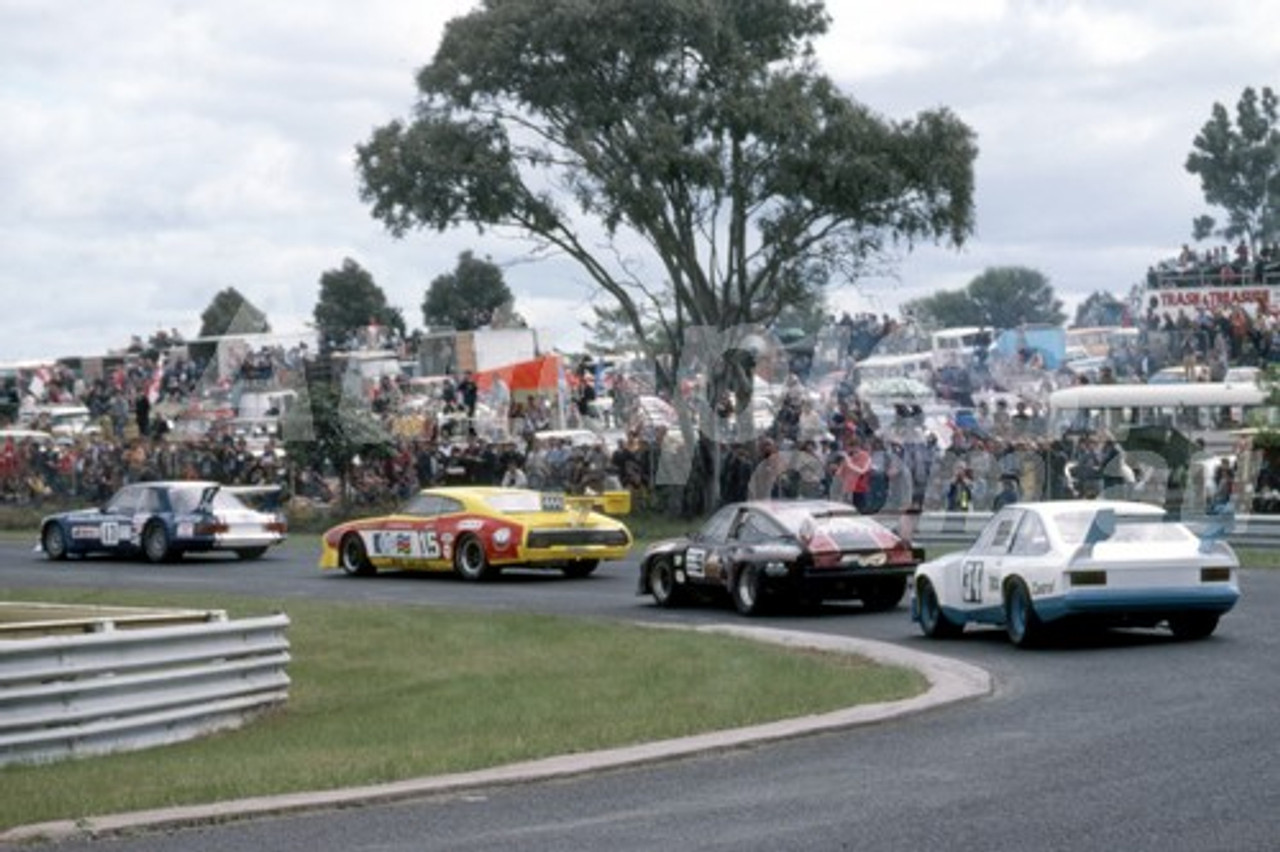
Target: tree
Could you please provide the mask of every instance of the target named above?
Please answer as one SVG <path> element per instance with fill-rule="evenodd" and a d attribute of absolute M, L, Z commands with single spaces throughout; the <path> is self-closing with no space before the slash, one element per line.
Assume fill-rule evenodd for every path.
<path fill-rule="evenodd" d="M 1025 323 L 1059 325 L 1065 321 L 1062 302 L 1056 298 L 1048 279 L 1038 271 L 1023 267 L 994 267 L 985 270 L 960 291 L 943 291 L 908 303 L 904 308 L 924 326 L 938 328 L 969 326 L 981 326 L 995 330 L 1015 328 Z"/>
<path fill-rule="evenodd" d="M 254 306 L 233 286 L 218 292 L 201 315 L 202 324 L 199 337 L 211 337 L 228 335 L 265 333 L 270 331 L 270 326 L 264 313 Z"/>
<path fill-rule="evenodd" d="M 1104 291 L 1095 291 L 1078 306 L 1075 315 L 1074 326 L 1080 328 L 1115 326 L 1122 324 L 1128 311 L 1127 304 L 1113 295 Z"/>
<path fill-rule="evenodd" d="M 362 330 L 374 325 L 394 330 L 402 336 L 405 332 L 405 323 L 400 309 L 388 305 L 385 293 L 375 284 L 371 275 L 352 259 L 348 258 L 343 261 L 341 269 L 327 271 L 320 276 L 320 294 L 313 315 L 324 348 L 345 348 Z"/>
<path fill-rule="evenodd" d="M 770 322 L 787 305 L 831 281 L 854 280 L 867 265 L 924 240 L 961 245 L 973 229 L 974 134 L 946 108 L 920 113 L 913 121 L 890 122 L 845 95 L 814 66 L 812 42 L 830 23 L 821 0 L 597 0 L 485 0 L 477 10 L 449 22 L 437 53 L 416 78 L 420 96 L 411 122 L 391 121 L 357 148 L 362 198 L 394 236 L 417 228 L 445 230 L 458 225 L 509 229 L 571 259 L 614 301 L 636 337 L 648 341 L 647 323 L 654 318 L 678 349 L 690 327 L 725 329 Z M 670 388 L 679 356 L 659 378 Z"/>
<path fill-rule="evenodd" d="M 307 365 L 306 381 L 299 386 L 299 399 L 284 415 L 281 426 L 286 454 L 295 470 L 306 469 L 321 470 L 330 465 L 338 473 L 340 498 L 344 506 L 348 504 L 350 475 L 357 458 L 369 464 L 388 458 L 392 453 L 394 438 L 383 428 L 378 419 L 360 400 L 351 398 L 343 393 L 333 374 L 336 367 L 325 353 Z"/>
<path fill-rule="evenodd" d="M 1185 165 L 1186 171 L 1199 176 L 1205 201 L 1227 213 L 1226 223 L 1220 229 L 1212 215 L 1202 215 L 1193 220 L 1193 236 L 1197 241 L 1215 235 L 1232 242 L 1242 238 L 1254 253 L 1280 236 L 1280 111 L 1276 94 L 1265 86 L 1260 95 L 1251 87 L 1246 87 L 1238 101 L 1234 127 L 1225 106 L 1215 102 L 1211 117 L 1196 137 Z"/>
<path fill-rule="evenodd" d="M 460 254 L 455 272 L 439 276 L 432 281 L 421 305 L 425 326 L 442 325 L 466 332 L 490 324 L 503 307 L 513 302 L 513 297 L 498 266 L 488 260 L 477 260 L 469 250 Z"/>

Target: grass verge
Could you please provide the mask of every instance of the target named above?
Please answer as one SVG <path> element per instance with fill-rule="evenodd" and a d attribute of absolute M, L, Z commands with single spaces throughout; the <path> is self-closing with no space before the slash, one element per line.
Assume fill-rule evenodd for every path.
<path fill-rule="evenodd" d="M 292 691 L 287 705 L 240 730 L 148 751 L 0 770 L 0 827 L 254 796 L 379 783 L 730 728 L 915 695 L 926 685 L 913 670 L 882 666 L 860 658 L 783 649 L 730 638 L 534 615 L 461 613 L 417 606 L 383 606 L 289 601 Z M 273 611 L 271 602 L 208 596 L 0 589 L 0 598 L 84 604 L 190 606 L 227 609 L 235 618 Z"/>

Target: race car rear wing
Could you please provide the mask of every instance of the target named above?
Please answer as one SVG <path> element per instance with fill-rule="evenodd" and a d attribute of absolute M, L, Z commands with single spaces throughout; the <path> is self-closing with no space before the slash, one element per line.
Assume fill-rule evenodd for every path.
<path fill-rule="evenodd" d="M 1112 539 L 1119 526 L 1127 525 L 1163 523 L 1184 523 L 1166 514 L 1159 517 L 1117 515 L 1113 508 L 1102 508 L 1097 511 L 1085 535 L 1083 543 L 1073 558 L 1091 556 L 1095 544 Z M 1228 511 L 1206 517 L 1206 523 L 1188 527 L 1200 540 L 1200 551 L 1206 553 L 1213 552 L 1234 528 L 1234 513 Z"/>

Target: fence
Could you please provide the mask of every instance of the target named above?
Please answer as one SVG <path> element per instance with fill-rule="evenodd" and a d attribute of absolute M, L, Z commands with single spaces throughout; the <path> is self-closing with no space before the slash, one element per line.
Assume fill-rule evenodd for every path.
<path fill-rule="evenodd" d="M 31 635 L 32 624 L 7 625 L 0 632 L 0 765 L 41 762 L 166 744 L 241 725 L 253 716 L 286 701 L 289 682 L 285 669 L 290 658 L 285 631 L 290 621 L 284 614 L 230 622 L 220 610 L 203 613 L 196 619 L 189 610 L 171 615 L 124 611 L 91 617 L 46 620 L 37 638 L 12 638 Z"/>

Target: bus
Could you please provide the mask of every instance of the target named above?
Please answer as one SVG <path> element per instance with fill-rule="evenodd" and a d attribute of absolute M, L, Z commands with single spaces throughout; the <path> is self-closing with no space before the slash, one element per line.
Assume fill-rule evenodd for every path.
<path fill-rule="evenodd" d="M 1082 327 L 1070 328 L 1065 331 L 1067 353 L 1081 353 L 1083 357 L 1097 358 L 1109 356 L 1113 347 L 1118 347 L 1128 343 L 1133 346 L 1137 346 L 1141 331 L 1135 327 L 1113 326 L 1101 326 L 1099 327 Z"/>
<path fill-rule="evenodd" d="M 873 355 L 856 363 L 859 379 L 865 383 L 881 381 L 888 379 L 909 378 L 928 383 L 932 368 L 932 357 L 929 352 L 892 355 Z"/>
<path fill-rule="evenodd" d="M 934 368 L 938 369 L 948 366 L 968 367 L 979 348 L 988 349 L 993 341 L 992 331 L 981 327 L 957 327 L 934 332 L 931 336 L 931 348 Z"/>
<path fill-rule="evenodd" d="M 1049 422 L 1054 435 L 1067 431 L 1108 431 L 1118 434 L 1130 427 L 1151 425 L 1175 428 L 1191 439 L 1201 438 L 1209 450 L 1229 448 L 1234 442 L 1232 431 L 1245 427 L 1280 423 L 1276 407 L 1267 404 L 1268 390 L 1256 385 L 1200 382 L 1196 383 L 1148 385 L 1126 384 L 1095 384 L 1076 386 L 1055 391 L 1049 396 Z"/>

